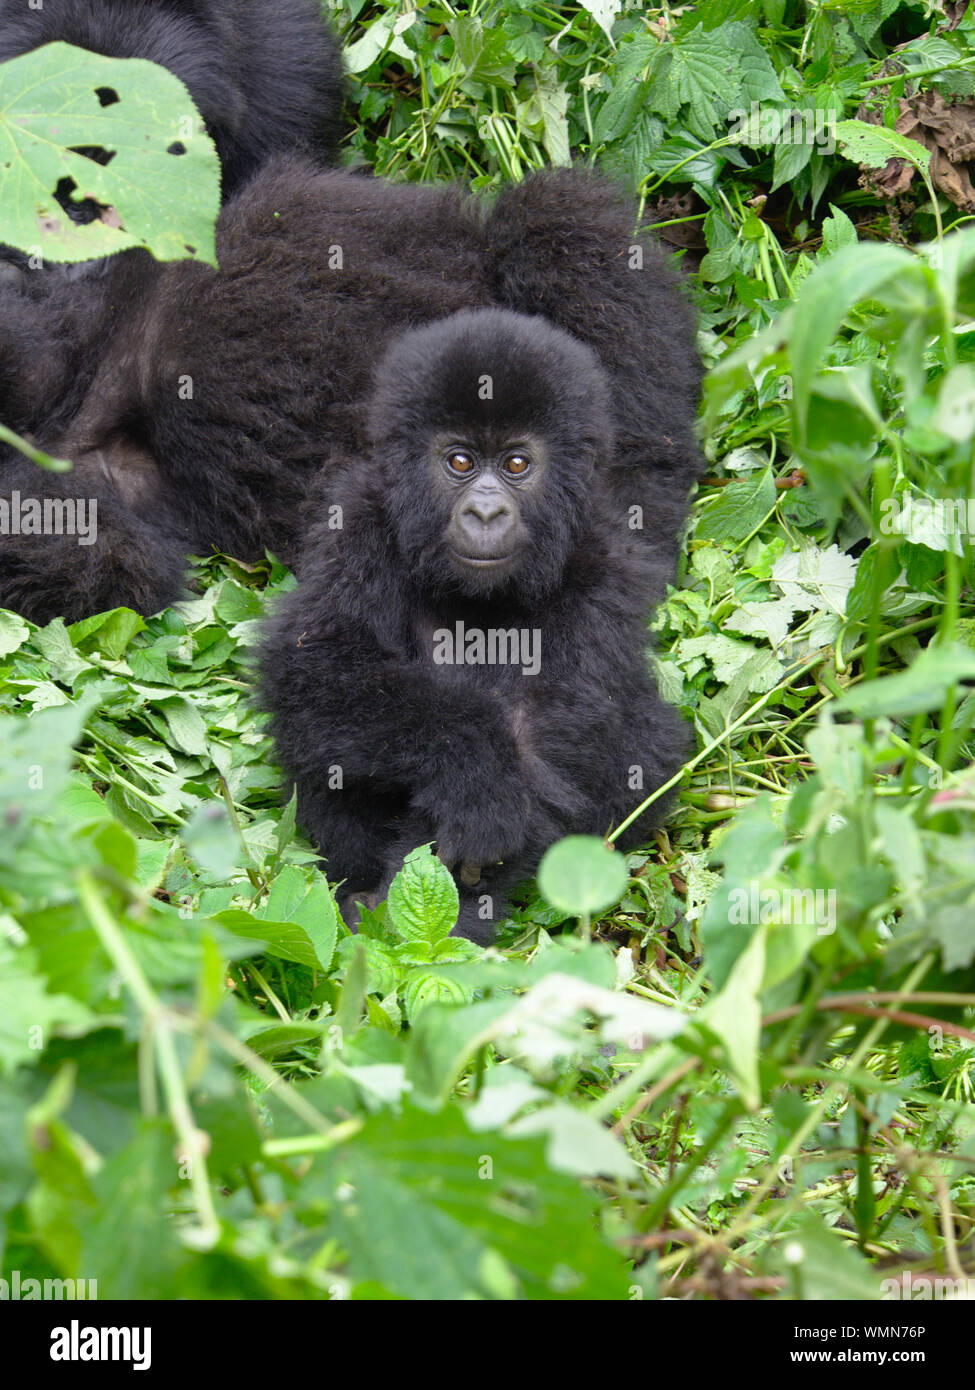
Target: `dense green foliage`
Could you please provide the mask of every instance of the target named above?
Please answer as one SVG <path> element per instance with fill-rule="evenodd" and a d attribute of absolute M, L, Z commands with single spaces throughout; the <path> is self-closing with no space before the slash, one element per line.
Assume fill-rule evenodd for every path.
<path fill-rule="evenodd" d="M 101 1297 L 634 1298 L 660 1295 L 881 1298 L 889 1280 L 975 1277 L 975 692 L 975 612 L 968 513 L 975 524 L 975 237 L 925 145 L 891 128 L 920 91 L 965 102 L 975 87 L 975 19 L 950 29 L 939 5 L 719 0 L 682 9 L 596 4 L 363 5 L 330 4 L 348 48 L 356 129 L 349 152 L 397 179 L 469 178 L 486 189 L 546 162 L 594 159 L 630 183 L 644 219 L 683 247 L 710 372 L 703 435 L 712 472 L 697 496 L 682 574 L 652 622 L 661 691 L 692 719 L 699 739 L 670 820 L 625 867 L 596 843 L 555 852 L 491 951 L 450 937 L 452 884 L 426 849 L 412 855 L 389 901 L 352 937 L 278 787 L 261 723 L 247 704 L 256 622 L 288 574 L 212 556 L 197 567 L 199 597 L 146 622 L 125 611 L 40 630 L 0 612 L 0 1189 L 5 1217 L 4 1275 L 96 1278 Z M 819 144 L 789 142 L 750 112 L 807 112 Z M 892 152 L 908 161 L 894 198 L 876 184 Z"/>

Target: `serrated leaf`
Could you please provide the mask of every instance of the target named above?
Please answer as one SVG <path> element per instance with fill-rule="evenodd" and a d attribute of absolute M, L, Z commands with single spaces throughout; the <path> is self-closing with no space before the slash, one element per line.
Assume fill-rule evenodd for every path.
<path fill-rule="evenodd" d="M 17 615 L 7 610 L 0 609 L 0 657 L 7 656 L 18 650 L 27 639 L 29 635 L 29 629 L 26 623 Z"/>
<path fill-rule="evenodd" d="M 810 541 L 804 539 L 799 551 L 787 551 L 778 557 L 772 568 L 772 577 L 783 591 L 784 597 L 799 611 L 825 610 L 842 617 L 845 613 L 847 596 L 855 581 L 857 564 L 854 558 L 842 551 L 834 544 L 824 551 Z"/>
<path fill-rule="evenodd" d="M 436 943 L 447 937 L 457 920 L 459 901 L 456 885 L 452 876 L 428 845 L 412 851 L 405 860 L 403 869 L 396 875 L 390 887 L 388 898 L 389 915 L 398 933 L 407 940 Z"/>
<path fill-rule="evenodd" d="M 862 165 L 875 168 L 884 166 L 892 158 L 904 158 L 926 174 L 930 161 L 930 153 L 921 143 L 884 126 L 852 119 L 838 122 L 835 129 L 836 139 L 849 158 Z"/>
<path fill-rule="evenodd" d="M 766 469 L 750 478 L 729 483 L 714 500 L 708 503 L 699 516 L 694 533 L 696 540 L 707 539 L 741 541 L 748 537 L 762 522 L 776 504 L 776 491 L 771 469 Z"/>

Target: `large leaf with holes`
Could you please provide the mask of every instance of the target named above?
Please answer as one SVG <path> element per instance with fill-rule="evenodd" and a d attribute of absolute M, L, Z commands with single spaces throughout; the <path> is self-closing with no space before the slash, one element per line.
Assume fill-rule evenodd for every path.
<path fill-rule="evenodd" d="M 109 59 L 58 41 L 0 66 L 0 240 L 51 261 L 77 261 L 142 246 L 163 260 L 193 257 L 215 264 L 214 226 L 219 206 L 219 159 L 185 86 L 170 72 L 148 61 Z"/>

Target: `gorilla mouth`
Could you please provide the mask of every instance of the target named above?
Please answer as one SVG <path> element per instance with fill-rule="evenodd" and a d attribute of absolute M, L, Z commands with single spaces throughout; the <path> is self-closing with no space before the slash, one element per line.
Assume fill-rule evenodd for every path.
<path fill-rule="evenodd" d="M 482 570 L 502 567 L 509 563 L 516 558 L 517 551 L 510 551 L 502 554 L 486 556 L 466 554 L 453 549 L 449 552 L 457 562 L 465 566 Z"/>

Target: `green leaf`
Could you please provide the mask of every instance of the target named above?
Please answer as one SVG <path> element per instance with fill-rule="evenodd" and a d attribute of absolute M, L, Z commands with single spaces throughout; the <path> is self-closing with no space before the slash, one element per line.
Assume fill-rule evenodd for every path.
<path fill-rule="evenodd" d="M 141 616 L 128 608 L 117 608 L 70 625 L 68 632 L 73 645 L 79 650 L 85 648 L 90 651 L 96 650 L 111 660 L 120 660 L 134 636 L 145 629 L 146 625 Z M 89 640 L 97 635 L 97 641 Z"/>
<path fill-rule="evenodd" d="M 653 102 L 666 118 L 675 115 L 674 105 L 688 107 L 686 122 L 691 133 L 706 142 L 714 137 L 720 120 L 735 103 L 741 92 L 737 54 L 719 30 L 707 33 L 699 26 L 670 49 L 661 91 L 651 86 Z"/>
<path fill-rule="evenodd" d="M 837 122 L 835 134 L 838 142 L 849 158 L 862 165 L 875 168 L 884 166 L 892 158 L 906 159 L 922 172 L 927 173 L 931 155 L 924 145 L 889 128 L 858 120 L 851 119 Z"/>
<path fill-rule="evenodd" d="M 264 942 L 269 953 L 311 968 L 329 969 L 334 954 L 337 932 L 337 913 L 327 882 L 318 874 L 308 887 L 301 870 L 289 865 L 282 871 L 262 912 L 255 915 L 235 907 L 215 913 L 212 919 L 239 936 Z M 285 914 L 280 921 L 270 915 L 272 911 Z M 296 892 L 296 880 L 301 880 L 304 892 Z"/>
<path fill-rule="evenodd" d="M 582 6 L 594 19 L 610 40 L 612 40 L 612 28 L 622 9 L 621 0 L 582 0 Z"/>
<path fill-rule="evenodd" d="M 898 247 L 865 242 L 846 247 L 818 265 L 803 284 L 795 305 L 789 333 L 790 362 L 793 385 L 793 409 L 800 440 L 804 440 L 808 429 L 808 414 L 814 379 L 822 364 L 826 351 L 844 318 L 856 304 L 873 296 L 890 280 L 924 280 L 920 263 L 908 252 Z"/>
<path fill-rule="evenodd" d="M 346 1253 L 353 1278 L 376 1281 L 411 1300 L 452 1301 L 467 1298 L 505 1298 L 598 1300 L 624 1298 L 627 1284 L 623 1261 L 597 1234 L 592 1201 L 575 1178 L 547 1169 L 542 1142 L 471 1133 L 455 1105 L 431 1115 L 407 1105 L 399 1117 L 384 1114 L 368 1121 L 352 1142 L 318 1159 L 308 1180 L 328 1192 L 330 1210 L 324 1228 Z"/>
<path fill-rule="evenodd" d="M 885 716 L 901 718 L 942 708 L 950 688 L 960 683 L 975 680 L 975 653 L 960 646 L 948 647 L 929 647 L 922 651 L 907 670 L 869 681 L 847 691 L 836 704 L 837 709 L 849 711 L 858 717 L 867 719 Z"/>
<path fill-rule="evenodd" d="M 38 821 L 52 813 L 69 779 L 72 746 L 78 739 L 94 704 L 90 699 L 42 710 L 32 718 L 0 716 L 0 746 L 3 750 L 0 769 L 0 865 L 13 864 L 16 851 Z"/>
<path fill-rule="evenodd" d="M 625 891 L 628 879 L 626 861 L 622 855 L 609 849 L 600 838 L 592 836 L 569 836 L 550 847 L 543 857 L 538 872 L 539 891 L 552 906 L 577 916 L 599 914 L 615 904 Z"/>
<path fill-rule="evenodd" d="M 113 253 L 131 247 L 145 247 L 162 261 L 194 256 L 216 266 L 214 228 L 219 205 L 219 163 L 216 150 L 183 83 L 166 69 L 140 59 L 110 59 L 58 41 L 0 65 L 0 238 L 51 261 L 76 261 Z M 65 177 L 76 185 L 75 203 L 91 198 L 100 208 L 96 220 L 83 224 L 72 221 L 56 200 L 54 191 Z M 106 152 L 112 157 L 105 163 L 78 152 L 81 147 Z"/>
<path fill-rule="evenodd" d="M 403 1003 L 408 1019 L 412 1025 L 423 1010 L 433 1004 L 453 1005 L 468 1002 L 471 996 L 469 991 L 459 982 L 430 972 L 416 971 L 410 976 L 402 990 Z"/>
<path fill-rule="evenodd" d="M 413 941 L 426 941 L 434 945 L 448 936 L 457 920 L 459 901 L 456 885 L 451 874 L 427 845 L 414 850 L 406 857 L 403 868 L 392 881 L 388 897 L 388 910 L 394 926 L 401 937 Z"/>
<path fill-rule="evenodd" d="M 761 1097 L 758 1072 L 759 1044 L 761 1029 L 760 991 L 765 971 L 765 947 L 766 927 L 761 927 L 752 934 L 745 948 L 735 961 L 724 987 L 695 1015 L 694 1027 L 701 1026 L 718 1037 L 723 1045 L 727 1067 L 737 1084 L 743 1102 L 750 1110 L 758 1107 Z"/>
<path fill-rule="evenodd" d="M 186 698 L 174 697 L 158 701 L 158 706 L 166 721 L 175 744 L 186 753 L 193 755 L 201 755 L 207 752 L 206 726 L 196 707 Z"/>
<path fill-rule="evenodd" d="M 7 656 L 18 650 L 27 639 L 29 635 L 29 629 L 26 623 L 15 614 L 7 610 L 0 609 L 0 657 Z"/>
<path fill-rule="evenodd" d="M 639 1169 L 618 1140 L 591 1116 L 568 1103 L 559 1101 L 542 1107 L 508 1125 L 506 1131 L 512 1138 L 542 1134 L 546 1136 L 546 1158 L 550 1168 L 582 1177 L 610 1177 L 629 1181 L 637 1176 Z"/>
<path fill-rule="evenodd" d="M 817 1211 L 804 1211 L 793 1228 L 785 1231 L 771 1253 L 771 1267 L 787 1280 L 787 1296 L 803 1300 L 831 1302 L 835 1300 L 876 1300 L 884 1296 L 884 1282 L 878 1278 L 877 1272 L 852 1244 L 826 1225 Z M 891 1284 L 899 1288 L 899 1280 L 893 1279 Z"/>
<path fill-rule="evenodd" d="M 202 803 L 196 807 L 181 833 L 183 841 L 189 853 L 211 882 L 220 883 L 228 881 L 248 858 L 224 804 L 215 801 Z"/>
<path fill-rule="evenodd" d="M 703 540 L 707 539 L 741 541 L 748 537 L 762 522 L 776 504 L 776 491 L 771 468 L 746 479 L 729 483 L 702 511 L 695 527 L 695 539 Z"/>
<path fill-rule="evenodd" d="M 645 84 L 620 80 L 611 91 L 599 110 L 593 126 L 593 144 L 599 146 L 625 138 L 635 124 L 645 105 L 647 92 Z"/>
<path fill-rule="evenodd" d="M 36 973 L 37 957 L 33 950 L 25 948 L 16 949 L 7 941 L 0 939 L 0 1073 L 11 1074 L 18 1065 L 36 1064 L 60 1025 L 82 1030 L 95 1024 L 94 1015 L 76 999 L 66 995 L 48 993 L 45 980 Z"/>

